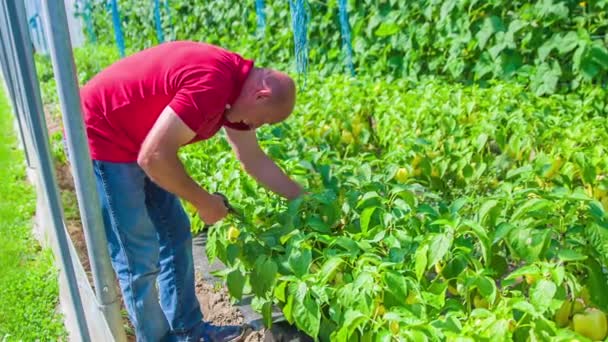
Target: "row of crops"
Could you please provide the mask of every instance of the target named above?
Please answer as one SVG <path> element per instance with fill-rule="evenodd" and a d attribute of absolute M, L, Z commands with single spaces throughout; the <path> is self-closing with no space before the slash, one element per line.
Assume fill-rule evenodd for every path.
<path fill-rule="evenodd" d="M 493 79 L 513 80 L 527 85 L 538 95 L 549 94 L 577 88 L 584 84 L 606 85 L 608 78 L 608 0 L 545 0 L 523 1 L 501 0 L 416 0 L 331 0 L 249 1 L 162 0 L 158 11 L 151 0 L 117 0 L 126 50 L 136 51 L 159 43 L 158 33 L 159 25 L 165 39 L 190 39 L 218 44 L 255 57 L 262 64 L 294 63 L 293 16 L 298 4 L 302 3 L 309 18 L 306 24 L 309 64 L 325 74 L 348 73 L 351 55 L 356 73 L 379 76 L 418 78 L 422 75 L 440 76 L 457 82 L 486 82 Z M 112 13 L 107 1 L 86 0 L 91 6 L 80 6 L 78 10 L 90 23 L 89 38 L 110 46 L 116 44 Z M 264 26 L 258 25 L 263 17 Z"/>
<path fill-rule="evenodd" d="M 608 283 L 608 180 L 606 92 L 595 88 L 575 95 L 537 98 L 516 85 L 500 84 L 484 89 L 427 81 L 417 84 L 337 77 L 311 80 L 311 86 L 301 94 L 296 112 L 285 124 L 263 129 L 259 134 L 265 150 L 313 193 L 288 204 L 262 189 L 243 173 L 225 141 L 219 139 L 188 148 L 181 156 L 196 179 L 209 190 L 225 192 L 247 218 L 230 218 L 210 232 L 208 254 L 229 265 L 224 272 L 230 292 L 236 299 L 248 293 L 255 295 L 255 307 L 269 319 L 272 305 L 279 305 L 288 319 L 310 335 L 329 341 L 410 340 L 570 340 L 583 336 L 602 341 L 606 335 L 606 316 Z"/>

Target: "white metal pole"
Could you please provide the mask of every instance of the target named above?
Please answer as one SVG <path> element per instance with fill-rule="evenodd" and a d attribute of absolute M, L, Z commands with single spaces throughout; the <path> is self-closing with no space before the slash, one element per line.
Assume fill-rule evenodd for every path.
<path fill-rule="evenodd" d="M 101 211 L 83 119 L 77 78 L 67 20 L 66 12 L 63 1 L 44 1 L 43 12 L 45 19 L 48 46 L 53 66 L 66 134 L 69 158 L 72 168 L 77 196 L 95 288 L 96 298 L 115 339 L 119 341 L 126 341 L 126 336 L 122 323 L 119 298 L 117 294 L 115 274 L 111 265 L 108 248 L 108 244 L 103 224 Z"/>
<path fill-rule="evenodd" d="M 33 57 L 30 37 L 27 28 L 24 5 L 23 1 L 2 0 L 2 11 L 9 23 L 10 38 L 12 42 L 16 59 L 16 72 L 19 83 L 24 100 L 24 113 L 30 120 L 30 128 L 37 159 L 41 185 L 46 195 L 51 216 L 50 224 L 56 235 L 59 251 L 58 260 L 67 279 L 69 290 L 69 300 L 72 305 L 77 318 L 77 327 L 81 340 L 86 342 L 91 341 L 81 299 L 73 264 L 70 254 L 67 234 L 64 226 L 63 213 L 53 165 L 38 82 Z"/>

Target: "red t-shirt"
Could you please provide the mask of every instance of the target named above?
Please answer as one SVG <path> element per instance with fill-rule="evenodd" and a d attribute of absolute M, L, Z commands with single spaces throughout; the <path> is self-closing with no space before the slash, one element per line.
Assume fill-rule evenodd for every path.
<path fill-rule="evenodd" d="M 197 135 L 190 143 L 212 137 L 223 126 L 244 130 L 249 129 L 246 125 L 229 123 L 224 117 L 224 112 L 227 106 L 233 104 L 240 92 L 243 84 L 255 62 L 243 58 L 239 55 L 209 44 L 194 42 L 182 41 L 165 43 L 142 51 L 116 62 L 91 79 L 81 90 L 81 97 L 85 123 L 92 159 L 113 162 L 135 162 L 142 143 L 155 122 L 166 106 L 170 106 L 177 114 Z"/>

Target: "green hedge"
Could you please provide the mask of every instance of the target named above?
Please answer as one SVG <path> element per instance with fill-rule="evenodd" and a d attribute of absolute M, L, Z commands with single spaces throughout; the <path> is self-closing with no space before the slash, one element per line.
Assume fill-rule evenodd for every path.
<path fill-rule="evenodd" d="M 608 0 L 583 2 L 568 0 L 511 1 L 507 0 L 418 0 L 348 0 L 355 66 L 358 72 L 379 76 L 417 78 L 422 75 L 439 75 L 451 80 L 467 82 L 484 82 L 491 79 L 515 79 L 529 85 L 539 95 L 576 88 L 582 83 L 606 84 L 608 77 Z M 264 39 L 256 35 L 256 14 L 253 0 L 238 2 L 234 1 L 170 0 L 171 12 L 162 11 L 166 36 L 175 39 L 191 39 L 219 44 L 255 58 L 262 64 L 284 64 L 293 62 L 293 41 L 288 1 L 266 1 L 267 26 Z M 337 0 L 322 1 L 308 0 L 311 17 L 309 28 L 310 64 L 325 73 L 345 72 L 341 42 Z M 149 0 L 119 0 L 127 50 L 132 52 L 157 44 L 153 12 L 153 2 Z M 114 44 L 111 13 L 105 1 L 94 1 L 91 5 L 95 36 L 100 43 Z"/>

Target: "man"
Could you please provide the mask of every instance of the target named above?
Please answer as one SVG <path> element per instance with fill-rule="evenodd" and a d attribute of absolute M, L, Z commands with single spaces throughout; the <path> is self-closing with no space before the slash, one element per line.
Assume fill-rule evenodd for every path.
<path fill-rule="evenodd" d="M 299 196 L 302 190 L 261 150 L 254 130 L 262 125 L 280 122 L 291 114 L 295 101 L 295 85 L 290 77 L 278 71 L 254 67 L 254 62 L 218 47 L 201 43 L 183 41 L 166 43 L 145 50 L 116 62 L 89 81 L 81 91 L 82 106 L 113 267 L 117 274 L 129 316 L 135 328 L 138 341 L 231 341 L 241 337 L 241 327 L 220 327 L 204 322 L 196 296 L 189 220 L 180 203 L 179 197 L 192 203 L 205 223 L 212 224 L 227 216 L 227 210 L 221 197 L 210 194 L 191 179 L 180 162 L 177 152 L 181 146 L 211 137 L 223 127 L 230 143 L 244 169 L 259 182 L 271 190 L 289 199 Z"/>

